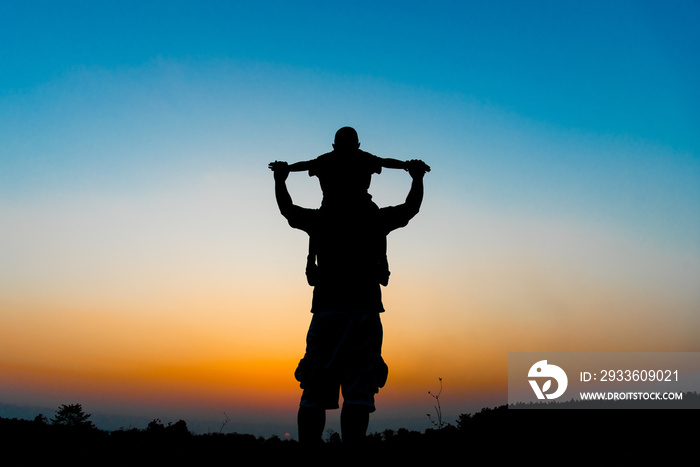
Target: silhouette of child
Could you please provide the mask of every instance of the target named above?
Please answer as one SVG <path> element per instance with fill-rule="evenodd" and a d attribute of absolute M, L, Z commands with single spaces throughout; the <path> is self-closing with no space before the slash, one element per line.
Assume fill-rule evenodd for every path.
<path fill-rule="evenodd" d="M 308 171 L 309 175 L 318 177 L 323 195 L 321 209 L 345 211 L 351 210 L 372 212 L 379 209 L 368 192 L 373 174 L 380 174 L 382 168 L 403 169 L 407 171 L 416 167 L 425 172 L 430 172 L 430 167 L 420 160 L 402 161 L 396 159 L 379 157 L 359 149 L 360 145 L 357 133 L 352 127 L 343 127 L 336 132 L 332 151 L 311 160 L 289 164 L 278 160 L 269 164 L 271 170 L 285 169 L 291 172 Z M 316 256 L 313 239 L 310 237 L 306 271 L 308 285 L 315 285 L 317 271 Z M 380 283 L 386 287 L 389 275 L 388 264 L 385 250 L 383 258 L 379 258 L 378 273 Z"/>

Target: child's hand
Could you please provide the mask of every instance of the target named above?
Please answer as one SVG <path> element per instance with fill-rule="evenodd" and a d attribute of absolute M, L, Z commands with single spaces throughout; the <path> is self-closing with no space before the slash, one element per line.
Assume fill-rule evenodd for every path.
<path fill-rule="evenodd" d="M 274 172 L 274 178 L 276 182 L 284 182 L 287 178 L 289 174 L 289 167 L 287 162 L 280 161 L 276 161 L 269 164 L 269 168 Z"/>
<path fill-rule="evenodd" d="M 418 173 L 423 174 L 431 171 L 430 167 L 421 160 L 411 160 L 407 161 L 407 165 L 406 169 L 411 175 L 418 174 Z"/>
<path fill-rule="evenodd" d="M 268 166 L 273 172 L 282 169 L 288 169 L 288 163 L 283 161 L 275 161 L 270 163 L 269 164 Z"/>

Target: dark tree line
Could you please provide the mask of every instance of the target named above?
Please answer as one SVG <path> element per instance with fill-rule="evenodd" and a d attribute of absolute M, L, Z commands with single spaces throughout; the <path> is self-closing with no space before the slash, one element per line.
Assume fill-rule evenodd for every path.
<path fill-rule="evenodd" d="M 373 461 L 369 465 L 398 461 L 437 462 L 458 454 L 462 460 L 508 461 L 521 460 L 537 445 L 549 454 L 573 455 L 594 461 L 605 448 L 608 460 L 644 459 L 651 454 L 662 454 L 666 450 L 675 457 L 686 450 L 694 449 L 694 434 L 683 427 L 697 422 L 698 411 L 691 410 L 518 410 L 504 406 L 485 408 L 478 412 L 461 414 L 454 423 L 447 423 L 440 429 L 430 428 L 422 432 L 401 428 L 368 434 L 364 447 L 348 453 L 339 437 L 332 434 L 317 452 L 308 452 L 294 440 L 283 440 L 276 436 L 268 438 L 236 433 L 216 433 L 192 434 L 184 420 L 166 424 L 155 418 L 145 429 L 129 428 L 109 432 L 96 428 L 79 404 L 62 405 L 50 420 L 40 413 L 34 420 L 0 418 L 0 440 L 9 452 L 17 451 L 31 454 L 32 459 L 54 459 L 67 453 L 78 463 L 191 461 L 196 463 L 240 460 L 242 456 L 254 455 L 260 461 L 287 460 L 294 457 L 340 455 L 344 458 L 371 453 Z"/>

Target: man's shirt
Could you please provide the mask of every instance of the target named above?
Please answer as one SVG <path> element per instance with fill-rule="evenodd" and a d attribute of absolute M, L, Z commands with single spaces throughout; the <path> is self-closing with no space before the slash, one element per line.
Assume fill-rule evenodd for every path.
<path fill-rule="evenodd" d="M 335 312 L 383 312 L 379 279 L 381 261 L 385 256 L 385 248 L 386 236 L 393 230 L 406 226 L 416 212 L 405 204 L 378 209 L 367 205 L 348 205 L 346 209 L 334 208 L 307 209 L 295 205 L 287 212 L 286 217 L 291 227 L 305 231 L 311 237 L 317 257 L 318 276 L 313 295 L 312 313 Z"/>

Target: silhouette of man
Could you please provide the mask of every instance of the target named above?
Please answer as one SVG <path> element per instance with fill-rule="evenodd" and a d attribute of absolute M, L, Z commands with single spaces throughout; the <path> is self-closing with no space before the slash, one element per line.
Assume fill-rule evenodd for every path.
<path fill-rule="evenodd" d="M 391 231 L 405 226 L 419 211 L 423 196 L 423 177 L 427 166 L 417 161 L 407 166 L 413 181 L 405 202 L 397 206 L 369 209 L 362 203 L 343 203 L 342 207 L 310 209 L 294 205 L 285 183 L 290 170 L 287 164 L 281 163 L 270 167 L 274 172 L 276 199 L 281 213 L 288 221 L 291 227 L 305 231 L 313 244 L 318 264 L 311 308 L 313 315 L 306 340 L 306 352 L 295 373 L 303 391 L 298 414 L 298 426 L 300 443 L 321 443 L 327 410 L 338 408 L 339 393 L 342 389 L 341 431 L 343 442 L 352 443 L 365 439 L 370 413 L 375 411 L 374 396 L 386 381 L 388 369 L 381 356 L 383 332 L 379 314 L 384 311 L 381 296 L 380 284 L 384 271 L 386 237 Z"/>

